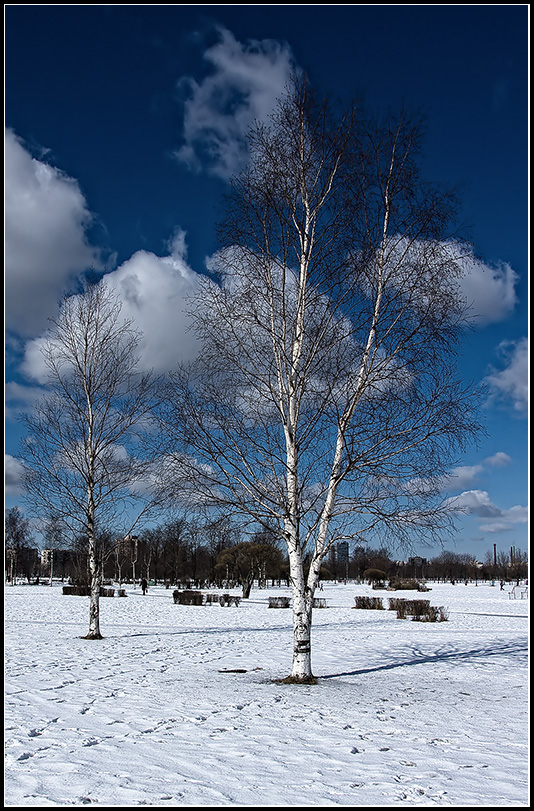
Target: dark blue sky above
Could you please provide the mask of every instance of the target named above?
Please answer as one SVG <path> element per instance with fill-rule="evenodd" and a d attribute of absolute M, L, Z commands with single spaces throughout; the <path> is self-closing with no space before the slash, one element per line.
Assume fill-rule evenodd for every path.
<path fill-rule="evenodd" d="M 483 252 L 516 264 L 524 251 L 527 220 L 526 192 L 527 120 L 527 7 L 519 6 L 312 6 L 304 14 L 299 6 L 11 6 L 6 9 L 6 124 L 35 144 L 47 147 L 57 165 L 78 179 L 91 207 L 100 217 L 121 260 L 131 253 L 131 238 L 144 239 L 149 249 L 159 249 L 177 221 L 194 226 L 191 198 L 215 193 L 199 176 L 189 177 L 169 157 L 181 139 L 180 76 L 192 75 L 199 80 L 210 70 L 201 53 L 216 37 L 216 25 L 227 26 L 239 41 L 270 38 L 288 42 L 298 63 L 324 91 L 347 98 L 362 94 L 372 111 L 405 104 L 428 115 L 427 157 L 432 178 L 451 185 L 464 184 L 464 213 Z M 104 188 L 99 181 L 103 173 L 108 178 Z M 83 155 L 83 177 L 78 168 Z M 146 144 L 141 155 L 138 141 Z"/>
<path fill-rule="evenodd" d="M 90 242 L 109 257 L 110 272 L 142 250 L 163 257 L 176 227 L 186 232 L 188 266 L 202 273 L 205 258 L 216 248 L 214 228 L 225 181 L 205 171 L 193 171 L 174 157 L 184 142 L 184 106 L 193 82 L 200 87 L 215 71 L 205 55 L 227 29 L 239 44 L 272 40 L 290 49 L 294 62 L 324 91 L 346 100 L 361 95 L 372 112 L 405 107 L 425 114 L 427 122 L 424 165 L 427 178 L 461 188 L 462 218 L 468 225 L 477 255 L 499 269 L 503 263 L 513 269 L 515 304 L 471 334 L 462 359 L 466 375 L 479 381 L 495 370 L 504 372 L 526 340 L 528 324 L 528 9 L 527 5 L 375 6 L 172 6 L 5 6 L 5 124 L 34 158 L 65 173 L 76 182 L 94 221 L 86 230 Z M 518 505 L 525 509 L 527 494 L 527 423 L 524 412 L 510 401 L 516 378 L 508 382 L 509 401 L 487 407 L 489 438 L 467 455 L 464 464 L 473 474 L 468 492 L 484 493 L 503 514 Z M 498 535 L 499 543 L 526 545 L 526 524 L 517 522 L 501 532 L 480 529 L 474 512 L 457 551 L 490 548 Z M 25 339 L 10 335 L 7 356 L 9 382 L 25 383 L 19 366 Z M 17 433 L 8 419 L 5 450 L 17 456 L 10 438 Z M 500 453 L 512 461 L 501 467 L 486 462 Z"/>

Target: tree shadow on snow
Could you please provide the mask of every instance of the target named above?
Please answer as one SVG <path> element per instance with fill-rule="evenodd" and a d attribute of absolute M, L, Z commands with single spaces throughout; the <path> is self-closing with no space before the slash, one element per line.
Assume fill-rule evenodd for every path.
<path fill-rule="evenodd" d="M 389 663 L 373 667 L 357 669 L 348 671 L 322 675 L 320 680 L 347 676 L 362 675 L 416 665 L 435 664 L 443 662 L 467 662 L 481 658 L 505 656 L 520 659 L 528 654 L 528 644 L 526 640 L 522 642 L 505 642 L 492 645 L 477 647 L 466 650 L 457 650 L 439 651 L 433 654 L 425 654 L 419 651 L 411 651 L 413 658 Z"/>

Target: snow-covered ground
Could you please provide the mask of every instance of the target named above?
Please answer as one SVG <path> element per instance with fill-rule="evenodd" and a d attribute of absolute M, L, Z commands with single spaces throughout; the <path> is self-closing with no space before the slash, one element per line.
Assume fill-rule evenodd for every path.
<path fill-rule="evenodd" d="M 5 591 L 6 693 L 6 744 L 5 801 L 7 806 L 162 806 L 191 805 L 216 806 L 527 806 L 527 600 L 513 600 L 497 585 L 432 584 L 428 594 L 373 592 L 367 585 L 324 585 L 328 608 L 314 611 L 313 656 L 317 686 L 293 686 L 276 682 L 290 672 L 292 638 L 290 609 L 268 609 L 267 596 L 290 593 L 284 589 L 257 590 L 237 607 L 174 605 L 171 590 L 153 586 L 146 595 L 127 586 L 127 598 L 101 598 L 101 642 L 81 639 L 88 629 L 88 598 L 62 595 L 61 586 L 7 586 Z M 356 594 L 388 597 L 425 598 L 450 610 L 448 622 L 424 623 L 396 619 L 396 612 L 353 609 Z"/>

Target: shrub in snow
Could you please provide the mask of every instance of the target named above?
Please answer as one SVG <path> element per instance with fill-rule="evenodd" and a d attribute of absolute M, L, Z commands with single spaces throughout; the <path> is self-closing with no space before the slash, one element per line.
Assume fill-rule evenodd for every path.
<path fill-rule="evenodd" d="M 430 622 L 443 622 L 448 620 L 448 611 L 442 606 L 438 607 L 434 606 L 429 606 L 427 610 L 419 615 L 413 617 L 413 621 Z"/>
<path fill-rule="evenodd" d="M 86 596 L 90 596 L 90 586 L 86 585 L 64 585 L 61 592 L 65 595 Z M 114 597 L 115 589 L 100 587 L 100 597 Z"/>
<path fill-rule="evenodd" d="M 408 580 L 395 580 L 390 583 L 390 590 L 415 590 L 421 592 L 425 592 L 430 590 L 425 584 L 418 581 L 414 579 Z"/>
<path fill-rule="evenodd" d="M 401 598 L 392 598 L 390 601 L 390 609 L 397 611 L 397 618 L 404 619 L 408 616 L 417 617 L 426 612 L 430 607 L 430 602 L 427 600 L 408 600 Z"/>
<path fill-rule="evenodd" d="M 269 597 L 269 603 L 268 608 L 290 608 L 290 598 L 286 596 L 279 596 L 277 597 Z"/>
<path fill-rule="evenodd" d="M 220 596 L 219 602 L 221 606 L 230 606 L 232 605 L 239 606 L 241 597 L 228 594 L 224 594 Z"/>
<path fill-rule="evenodd" d="M 434 622 L 441 622 L 448 620 L 448 614 L 446 610 L 443 606 L 439 607 L 431 606 L 429 600 L 408 600 L 401 598 L 389 598 L 389 610 L 396 610 L 398 619 L 405 619 L 410 616 L 413 621 Z"/>
<path fill-rule="evenodd" d="M 174 603 L 182 605 L 203 605 L 203 596 L 200 591 L 188 590 L 181 591 L 175 590 L 173 594 Z"/>
<path fill-rule="evenodd" d="M 415 620 L 430 610 L 430 600 L 413 600 L 407 601 L 409 605 L 409 614 L 413 616 Z"/>
<path fill-rule="evenodd" d="M 355 596 L 355 604 L 354 608 L 367 609 L 374 609 L 383 610 L 384 608 L 382 598 L 377 597 L 361 596 Z"/>

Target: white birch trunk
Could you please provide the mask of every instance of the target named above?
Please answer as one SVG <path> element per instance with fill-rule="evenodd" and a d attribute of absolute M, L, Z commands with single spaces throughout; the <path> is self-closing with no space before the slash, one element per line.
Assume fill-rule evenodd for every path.
<path fill-rule="evenodd" d="M 89 620 L 89 631 L 86 638 L 93 639 L 101 639 L 102 637 L 100 630 L 99 618 L 100 575 L 99 573 L 93 544 L 93 550 L 90 554 L 90 597 Z"/>
<path fill-rule="evenodd" d="M 89 631 L 85 638 L 90 639 L 101 639 L 99 619 L 100 576 L 97 555 L 95 533 L 94 475 L 95 461 L 92 448 L 93 434 L 93 417 L 91 399 L 87 396 L 88 401 L 89 427 L 88 445 L 89 449 L 89 470 L 87 488 L 87 516 L 88 550 L 90 583 Z"/>
<path fill-rule="evenodd" d="M 287 681 L 305 683 L 310 683 L 315 681 L 312 670 L 311 651 L 312 651 L 311 640 L 313 594 L 305 581 L 301 551 L 292 544 L 289 550 L 290 573 L 293 596 L 293 648 L 292 671 Z"/>
<path fill-rule="evenodd" d="M 88 519 L 88 533 L 89 537 L 88 542 L 90 585 L 89 629 L 88 633 L 85 638 L 90 639 L 102 639 L 99 622 L 100 618 L 99 609 L 100 585 L 100 574 L 98 564 L 94 528 L 94 510 L 90 509 Z"/>
<path fill-rule="evenodd" d="M 299 400 L 297 385 L 304 344 L 305 328 L 306 295 L 309 255 L 313 238 L 313 223 L 308 207 L 305 193 L 303 193 L 303 203 L 306 213 L 301 239 L 301 251 L 296 319 L 292 349 L 290 379 L 288 383 L 288 394 L 287 409 L 288 423 L 286 427 L 287 489 L 289 517 L 286 521 L 286 532 L 289 540 L 288 545 L 290 573 L 293 595 L 293 650 L 292 669 L 289 681 L 303 683 L 312 683 L 316 680 L 313 676 L 311 654 L 312 649 L 311 630 L 314 587 L 310 588 L 304 574 L 303 550 L 301 546 L 300 529 L 300 509 L 298 492 L 299 472 L 298 442 Z"/>

